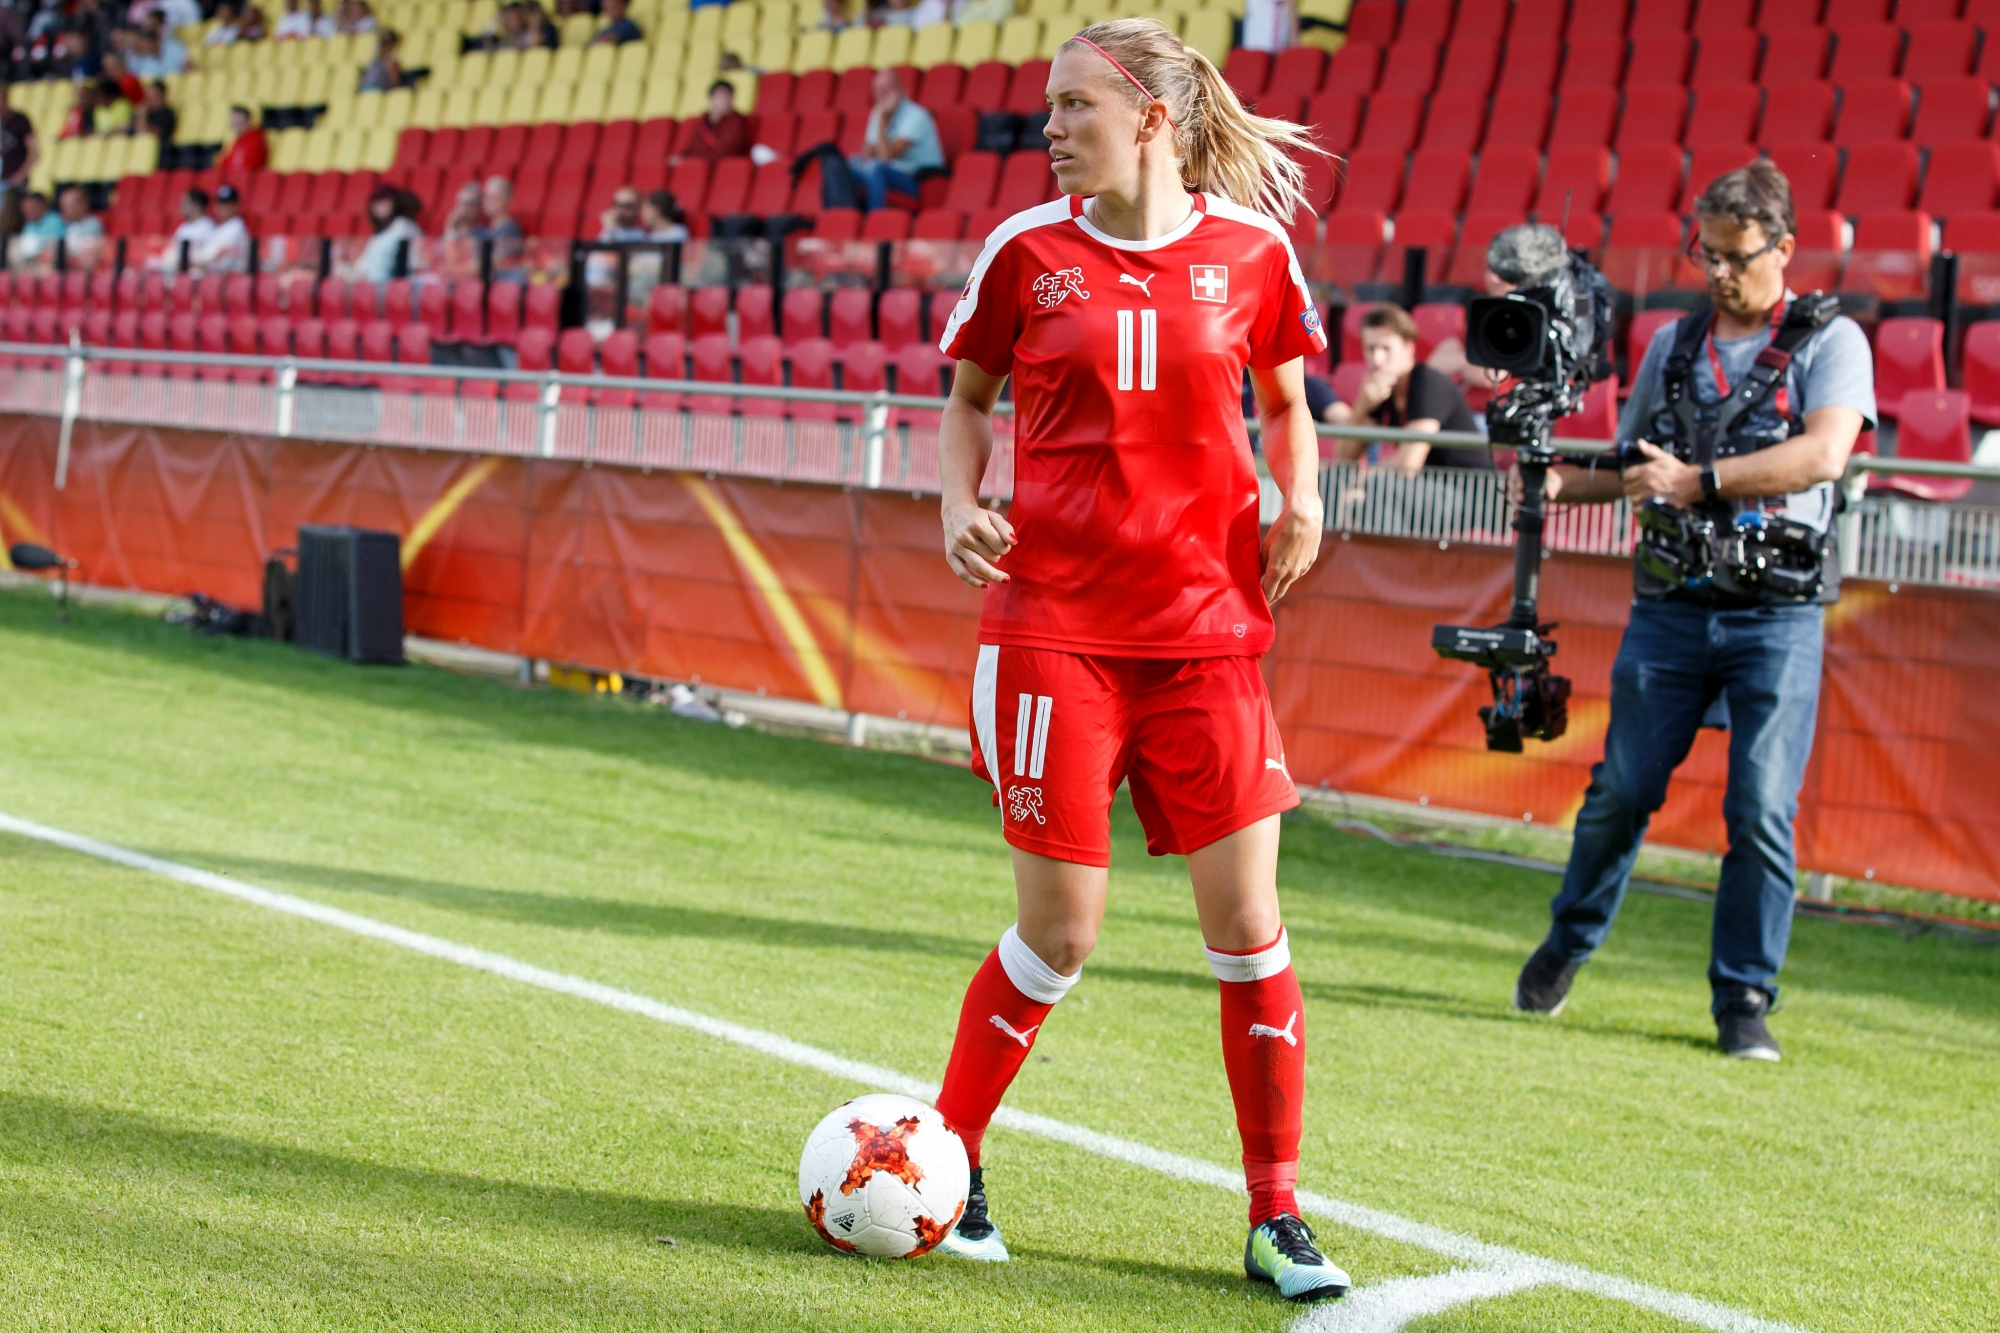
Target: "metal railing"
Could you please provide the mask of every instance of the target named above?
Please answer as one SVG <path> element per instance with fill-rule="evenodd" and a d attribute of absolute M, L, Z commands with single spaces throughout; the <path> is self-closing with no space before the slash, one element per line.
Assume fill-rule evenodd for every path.
<path fill-rule="evenodd" d="M 546 458 L 934 493 L 939 489 L 935 422 L 946 399 L 923 395 L 363 361 L 332 361 L 0 342 L 0 386 L 0 410 L 60 417 L 56 485 L 66 483 L 72 426 L 78 420 L 187 427 L 336 442 Z M 1846 576 L 2000 589 L 2000 508 L 1912 501 L 1865 491 L 1868 472 L 2000 481 L 2000 468 L 1862 456 L 1850 461 L 1841 548 Z M 1430 468 L 1411 476 L 1359 463 L 1328 463 L 1320 477 L 1329 531 L 1503 547 L 1513 542 L 1503 474 L 1485 470 Z M 1556 506 L 1545 539 L 1551 551 L 1629 555 L 1634 537 L 1629 505 L 1613 504 Z M 1323 438 L 1493 448 L 1482 435 L 1320 424 Z M 1012 403 L 1001 402 L 993 457 L 981 493 L 1005 499 L 1012 491 Z M 1563 453 L 1602 453 L 1614 447 L 1609 441 L 1563 439 Z M 1266 517 L 1279 507 L 1275 487 L 1264 479 Z"/>

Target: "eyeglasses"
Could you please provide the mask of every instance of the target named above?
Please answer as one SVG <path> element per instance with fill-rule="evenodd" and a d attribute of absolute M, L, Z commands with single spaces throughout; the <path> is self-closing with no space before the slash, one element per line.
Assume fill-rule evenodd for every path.
<path fill-rule="evenodd" d="M 1742 254 L 1713 251 L 1697 239 L 1691 239 L 1685 253 L 1690 262 L 1704 272 L 1711 271 L 1719 264 L 1726 265 L 1733 274 L 1740 275 L 1746 271 L 1749 265 L 1775 249 L 1785 237 L 1780 236 L 1771 240 L 1754 252 Z"/>

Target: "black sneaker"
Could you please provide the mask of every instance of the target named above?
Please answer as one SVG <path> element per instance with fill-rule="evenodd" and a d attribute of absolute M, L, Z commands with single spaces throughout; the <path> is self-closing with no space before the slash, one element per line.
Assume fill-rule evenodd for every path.
<path fill-rule="evenodd" d="M 1514 1007 L 1523 1012 L 1554 1016 L 1560 1014 L 1566 1003 L 1568 992 L 1582 961 L 1562 961 L 1548 943 L 1544 942 L 1528 959 L 1519 976 L 1513 999 Z"/>
<path fill-rule="evenodd" d="M 976 1167 L 971 1169 L 966 1202 L 956 1225 L 936 1247 L 936 1252 L 962 1258 L 991 1262 L 1008 1262 L 1010 1257 L 997 1227 L 990 1219 L 987 1200 L 983 1187 L 982 1168 Z"/>
<path fill-rule="evenodd" d="M 1731 1058 L 1776 1062 L 1782 1059 L 1779 1045 L 1770 1033 L 1765 1021 L 1772 998 L 1761 989 L 1741 984 L 1729 984 L 1716 988 L 1714 1013 L 1718 1032 L 1718 1044 L 1723 1054 Z"/>
<path fill-rule="evenodd" d="M 1351 1287 L 1351 1278 L 1314 1247 L 1312 1230 L 1298 1217 L 1285 1212 L 1251 1229 L 1246 1241 L 1244 1264 L 1247 1275 L 1254 1280 L 1272 1283 L 1286 1299 L 1303 1302 L 1342 1297 Z"/>

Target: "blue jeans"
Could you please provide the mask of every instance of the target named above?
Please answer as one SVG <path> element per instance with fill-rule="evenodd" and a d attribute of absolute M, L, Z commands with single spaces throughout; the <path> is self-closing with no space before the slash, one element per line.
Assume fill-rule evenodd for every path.
<path fill-rule="evenodd" d="M 892 189 L 899 193 L 914 196 L 921 195 L 921 186 L 914 176 L 885 162 L 856 156 L 850 159 L 850 165 L 858 182 L 865 186 L 868 210 L 872 211 L 884 207 L 887 193 Z"/>
<path fill-rule="evenodd" d="M 1584 960 L 1602 944 L 1619 909 L 1650 817 L 1664 801 L 1672 771 L 1685 759 L 1706 714 L 1720 697 L 1730 724 L 1729 769 L 1723 810 L 1730 844 L 1721 866 L 1712 936 L 1711 986 L 1740 983 L 1774 994 L 1788 943 L 1796 888 L 1794 830 L 1800 790 L 1814 738 L 1823 646 L 1823 607 L 1791 605 L 1725 610 L 1682 601 L 1637 598 L 1613 668 L 1611 706 L 1604 760 L 1593 769 L 1561 891 L 1553 900 L 1550 945 L 1564 960 Z"/>

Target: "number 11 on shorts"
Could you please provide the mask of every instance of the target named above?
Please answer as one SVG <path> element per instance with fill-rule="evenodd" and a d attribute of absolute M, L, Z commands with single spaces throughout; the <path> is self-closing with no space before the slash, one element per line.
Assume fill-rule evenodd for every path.
<path fill-rule="evenodd" d="M 1151 309 L 1137 310 L 1117 310 L 1118 334 L 1118 387 L 1122 392 L 1134 389 L 1134 345 L 1135 315 L 1138 328 L 1138 388 L 1143 391 L 1154 391 L 1156 386 L 1157 350 L 1157 311 Z"/>
<path fill-rule="evenodd" d="M 1014 749 L 1014 775 L 1039 780 L 1043 777 L 1046 748 L 1053 702 L 1051 697 L 1022 693 L 1018 695 L 1016 742 Z"/>

